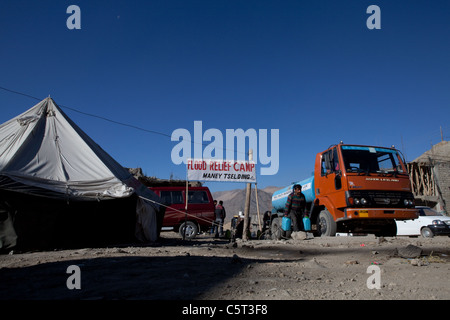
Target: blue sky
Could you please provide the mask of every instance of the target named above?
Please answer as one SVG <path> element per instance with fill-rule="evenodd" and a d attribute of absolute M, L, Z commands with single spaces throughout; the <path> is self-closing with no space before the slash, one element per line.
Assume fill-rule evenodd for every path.
<path fill-rule="evenodd" d="M 212 128 L 221 130 L 225 134 L 225 129 L 280 129 L 279 172 L 275 175 L 258 177 L 258 188 L 284 185 L 309 177 L 313 170 L 315 154 L 338 142 L 398 147 L 411 161 L 441 140 L 440 126 L 447 141 L 450 136 L 450 1 L 381 1 L 377 0 L 307 1 L 184 0 L 144 1 L 43 1 L 1 0 L 0 8 L 0 86 L 43 99 L 50 95 L 57 104 L 166 135 L 160 135 L 109 122 L 64 108 L 64 112 L 71 118 L 104 149 L 125 167 L 141 167 L 147 176 L 186 178 L 186 166 L 172 164 L 171 150 L 177 143 L 169 139 L 173 131 L 181 127 L 194 133 L 194 121 L 202 121 L 203 131 Z M 0 124 L 28 109 L 39 101 L 0 89 Z M 69 30 L 66 25 L 68 5 L 77 4 L 81 11 L 81 30 Z M 368 5 L 379 5 L 381 12 L 381 30 L 369 30 L 366 25 Z M 211 191 L 244 188 L 244 184 L 208 182 Z"/>

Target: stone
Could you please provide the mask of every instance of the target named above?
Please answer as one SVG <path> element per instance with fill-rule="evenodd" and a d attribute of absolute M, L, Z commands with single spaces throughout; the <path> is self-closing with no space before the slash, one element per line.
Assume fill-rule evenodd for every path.
<path fill-rule="evenodd" d="M 422 253 L 422 249 L 416 246 L 412 245 L 408 245 L 408 246 L 403 248 L 399 248 L 397 251 L 399 256 L 403 258 L 416 258 L 420 257 Z"/>
<path fill-rule="evenodd" d="M 302 231 L 298 231 L 296 232 L 292 232 L 291 234 L 291 238 L 295 240 L 303 240 L 307 239 L 307 233 Z"/>

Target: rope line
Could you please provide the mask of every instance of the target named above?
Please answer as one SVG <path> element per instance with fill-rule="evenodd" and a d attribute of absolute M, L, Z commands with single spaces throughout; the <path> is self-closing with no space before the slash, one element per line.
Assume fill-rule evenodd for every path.
<path fill-rule="evenodd" d="M 142 199 L 159 205 L 170 209 L 186 215 L 192 217 L 196 218 L 197 220 L 201 220 L 209 223 L 213 223 L 211 224 L 214 225 L 220 226 L 220 224 L 215 222 L 215 220 L 211 220 L 204 218 L 196 216 L 198 215 L 193 215 L 188 213 L 166 205 L 158 202 L 154 200 L 149 199 L 142 196 L 137 196 Z"/>

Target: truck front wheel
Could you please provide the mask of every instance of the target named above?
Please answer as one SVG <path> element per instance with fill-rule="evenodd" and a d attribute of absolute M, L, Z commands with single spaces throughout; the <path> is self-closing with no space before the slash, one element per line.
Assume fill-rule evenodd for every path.
<path fill-rule="evenodd" d="M 318 234 L 321 236 L 335 236 L 337 227 L 336 228 L 336 223 L 333 218 L 332 216 L 327 209 L 323 209 L 320 213 L 317 220 L 317 226 Z"/>

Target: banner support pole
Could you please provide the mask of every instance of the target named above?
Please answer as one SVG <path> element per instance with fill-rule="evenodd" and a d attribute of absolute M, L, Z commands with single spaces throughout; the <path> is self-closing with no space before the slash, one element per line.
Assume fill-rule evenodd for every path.
<path fill-rule="evenodd" d="M 250 202 L 251 196 L 251 183 L 247 183 L 246 195 L 246 199 L 244 211 L 244 221 L 242 238 L 244 241 L 248 241 L 249 221 Z M 253 161 L 253 150 L 249 148 L 249 161 Z"/>
<path fill-rule="evenodd" d="M 188 174 L 186 174 L 186 187 L 185 204 L 185 221 L 184 225 L 183 240 L 185 240 L 186 236 L 187 226 L 187 222 L 188 198 Z"/>
<path fill-rule="evenodd" d="M 259 230 L 262 231 L 260 216 L 259 203 L 258 198 L 258 194 L 257 183 L 255 183 L 255 196 L 256 200 L 257 212 L 258 220 Z"/>

